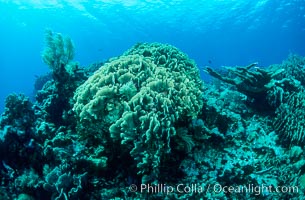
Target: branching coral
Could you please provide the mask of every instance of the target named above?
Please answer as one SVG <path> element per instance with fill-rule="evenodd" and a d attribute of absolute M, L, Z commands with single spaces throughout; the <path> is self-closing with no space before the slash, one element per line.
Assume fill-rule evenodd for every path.
<path fill-rule="evenodd" d="M 284 99 L 288 92 L 299 91 L 300 87 L 300 82 L 294 79 L 279 77 L 281 75 L 286 71 L 282 68 L 269 68 L 265 69 L 256 67 L 257 63 L 253 63 L 245 67 L 228 67 L 229 75 L 223 75 L 210 68 L 206 69 L 207 73 L 216 78 L 227 83 L 234 85 L 238 91 L 244 94 L 254 100 L 256 108 L 260 108 L 267 111 L 270 110 L 275 110 L 280 104 L 284 102 Z M 253 66 L 256 69 L 252 70 Z"/>
<path fill-rule="evenodd" d="M 176 129 L 180 122 L 184 123 L 196 117 L 201 109 L 202 104 L 201 95 L 201 89 L 202 85 L 196 65 L 175 47 L 155 43 L 153 44 L 139 44 L 128 51 L 122 56 L 114 59 L 101 68 L 82 85 L 77 90 L 74 97 L 76 101 L 74 109 L 79 119 L 79 131 L 84 135 L 98 135 L 106 140 L 110 138 L 114 141 L 120 141 L 124 148 L 128 150 L 136 162 L 138 167 L 138 174 L 145 175 L 143 181 L 154 179 L 158 176 L 160 163 L 166 153 L 170 153 L 170 144 L 171 138 L 177 134 Z"/>
<path fill-rule="evenodd" d="M 245 67 L 242 67 L 228 68 L 229 72 L 231 72 L 235 77 L 233 78 L 224 76 L 218 73 L 212 69 L 207 67 L 206 71 L 211 75 L 225 82 L 236 86 L 237 90 L 246 95 L 250 97 L 256 99 L 260 99 L 261 95 L 265 95 L 268 89 L 270 89 L 271 85 L 270 85 L 272 78 L 283 72 L 283 68 L 276 71 L 271 71 L 267 70 L 257 67 L 257 63 L 253 63 Z M 254 66 L 256 70 L 251 70 Z"/>
<path fill-rule="evenodd" d="M 273 65 L 270 67 L 276 70 L 277 69 L 282 69 L 286 70 L 281 74 L 281 78 L 295 79 L 299 81 L 300 81 L 301 85 L 304 86 L 305 86 L 305 57 L 302 57 L 294 54 L 290 54 L 289 57 L 280 64 Z"/>
<path fill-rule="evenodd" d="M 244 68 L 229 68 L 229 73 L 224 75 L 208 68 L 212 75 L 236 87 L 232 87 L 217 80 L 218 85 L 206 85 L 203 90 L 196 65 L 177 49 L 169 45 L 155 44 L 138 44 L 123 55 L 103 63 L 94 64 L 94 68 L 104 65 L 82 85 L 78 87 L 91 71 L 83 72 L 74 65 L 68 70 L 69 63 L 62 61 L 60 67 L 44 85 L 37 102 L 31 103 L 28 98 L 22 95 L 11 95 L 7 98 L 5 111 L 0 122 L 0 199 L 158 199 L 162 198 L 177 199 L 196 199 L 200 197 L 207 199 L 275 199 L 302 199 L 305 193 L 301 190 L 284 193 L 274 193 L 266 191 L 252 193 L 200 192 L 187 192 L 190 183 L 201 183 L 199 188 L 206 188 L 210 185 L 230 185 L 235 188 L 242 188 L 245 184 L 258 185 L 267 185 L 273 188 L 291 183 L 305 187 L 305 165 L 303 144 L 305 140 L 304 127 L 305 93 L 300 79 L 296 76 L 289 77 L 281 67 L 264 69 L 256 68 L 254 64 Z M 142 192 L 130 192 L 130 184 L 141 185 L 141 178 L 143 183 L 148 183 L 155 187 L 158 182 L 164 184 L 163 190 L 176 183 L 185 186 L 185 192 L 154 193 L 147 190 Z M 254 109 L 259 99 L 268 104 L 261 107 L 267 109 L 272 106 L 272 113 Z M 292 148 L 282 148 L 285 144 Z"/>

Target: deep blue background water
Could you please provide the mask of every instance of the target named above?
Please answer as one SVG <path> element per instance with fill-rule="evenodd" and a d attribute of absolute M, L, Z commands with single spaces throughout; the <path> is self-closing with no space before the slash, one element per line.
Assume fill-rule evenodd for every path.
<path fill-rule="evenodd" d="M 84 65 L 97 61 L 120 55 L 137 42 L 162 42 L 171 44 L 176 46 L 186 53 L 200 66 L 207 65 L 210 59 L 212 67 L 244 65 L 257 61 L 263 66 L 282 62 L 290 53 L 296 53 L 305 57 L 305 0 L 170 0 L 89 0 L 0 0 L 0 82 L 1 86 L 0 95 L 0 112 L 3 111 L 5 97 L 12 92 L 22 92 L 31 97 L 35 76 L 46 73 L 49 69 L 42 61 L 41 54 L 44 47 L 44 32 L 46 28 L 50 28 L 54 31 L 70 36 L 74 42 L 76 50 L 75 60 Z"/>

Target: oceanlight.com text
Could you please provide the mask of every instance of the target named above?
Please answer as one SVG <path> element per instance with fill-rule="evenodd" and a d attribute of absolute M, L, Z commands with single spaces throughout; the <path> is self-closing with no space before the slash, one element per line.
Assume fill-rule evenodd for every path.
<path fill-rule="evenodd" d="M 227 186 L 219 184 L 213 184 L 215 185 L 209 184 L 206 185 L 202 184 L 179 184 L 175 185 L 159 184 L 142 184 L 138 186 L 133 184 L 128 187 L 131 192 L 136 192 L 152 194 L 161 193 L 168 194 L 175 193 L 186 194 L 197 193 L 197 194 L 204 193 L 250 193 L 255 195 L 259 195 L 269 193 L 298 193 L 300 189 L 296 186 L 278 186 L 276 187 L 263 184 L 259 185 L 250 184 L 241 186 L 242 185 L 236 186 Z"/>

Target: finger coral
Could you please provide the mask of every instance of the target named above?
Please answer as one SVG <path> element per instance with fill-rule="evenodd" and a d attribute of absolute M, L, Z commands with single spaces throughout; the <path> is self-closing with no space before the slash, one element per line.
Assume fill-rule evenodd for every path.
<path fill-rule="evenodd" d="M 199 71 L 194 62 L 183 53 L 173 46 L 156 43 L 150 44 L 145 43 L 143 44 L 138 44 L 129 50 L 122 56 L 113 59 L 102 67 L 83 84 L 77 89 L 74 97 L 75 103 L 73 108 L 79 120 L 78 129 L 81 134 L 88 137 L 101 138 L 113 142 L 120 141 L 121 147 L 130 152 L 131 157 L 135 160 L 138 168 L 138 174 L 143 176 L 142 181 L 149 180 L 157 178 L 159 172 L 160 162 L 164 157 L 171 150 L 170 146 L 171 138 L 180 133 L 176 131 L 179 124 L 189 121 L 197 116 L 202 106 L 202 83 L 199 75 Z"/>

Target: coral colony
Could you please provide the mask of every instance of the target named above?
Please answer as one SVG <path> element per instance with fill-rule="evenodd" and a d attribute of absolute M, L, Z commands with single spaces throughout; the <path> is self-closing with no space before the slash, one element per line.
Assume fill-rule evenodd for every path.
<path fill-rule="evenodd" d="M 74 61 L 74 47 L 71 39 L 49 30 L 46 33 L 46 46 L 42 56 L 43 60 L 50 68 L 50 73 L 37 78 L 35 86 L 36 94 L 36 101 L 32 102 L 24 94 L 11 94 L 6 99 L 6 106 L 0 121 L 0 178 L 1 182 L 0 199 L 49 199 L 53 200 L 70 199 L 255 199 L 299 199 L 304 195 L 305 179 L 305 162 L 303 149 L 305 137 L 305 58 L 291 54 L 282 64 L 260 67 L 257 62 L 246 66 L 226 67 L 221 72 L 206 66 L 203 70 L 216 79 L 204 83 L 199 76 L 199 69 L 194 61 L 174 46 L 157 43 L 138 43 L 120 56 L 84 67 Z"/>

